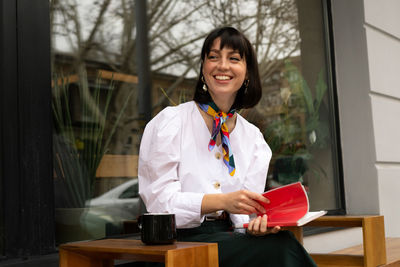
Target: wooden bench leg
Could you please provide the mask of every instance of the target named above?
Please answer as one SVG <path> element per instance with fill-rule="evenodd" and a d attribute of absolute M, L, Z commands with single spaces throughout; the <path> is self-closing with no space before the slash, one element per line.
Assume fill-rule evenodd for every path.
<path fill-rule="evenodd" d="M 92 257 L 87 257 L 87 256 L 60 248 L 59 253 L 60 258 L 59 261 L 59 266 L 62 267 L 78 266 L 81 267 L 112 267 L 115 265 L 114 264 L 113 260 L 107 259 L 100 259 Z"/>
<path fill-rule="evenodd" d="M 363 231 L 364 256 L 364 266 L 369 267 L 373 267 L 381 265 L 386 263 L 386 245 L 385 241 L 384 220 L 384 216 L 378 217 L 368 217 L 364 218 L 362 227 Z"/>
<path fill-rule="evenodd" d="M 185 251 L 181 250 L 171 250 L 167 253 L 165 261 L 165 267 L 184 267 L 188 266 L 199 267 L 218 267 L 218 248 L 217 244 L 213 244 L 206 247 L 199 247 L 190 249 L 190 251 L 186 250 Z"/>

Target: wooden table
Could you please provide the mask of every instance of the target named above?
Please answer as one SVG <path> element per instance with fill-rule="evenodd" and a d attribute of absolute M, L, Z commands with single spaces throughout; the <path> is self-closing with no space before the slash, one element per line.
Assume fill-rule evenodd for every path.
<path fill-rule="evenodd" d="M 109 267 L 114 266 L 114 260 L 117 259 L 156 262 L 164 262 L 166 267 L 178 267 L 182 266 L 205 267 L 209 266 L 211 267 L 218 266 L 218 248 L 216 243 L 184 242 L 176 242 L 170 245 L 145 245 L 139 240 L 113 239 L 79 242 L 64 244 L 59 247 L 60 263 L 60 267 L 92 267 L 96 266 L 105 267 Z"/>

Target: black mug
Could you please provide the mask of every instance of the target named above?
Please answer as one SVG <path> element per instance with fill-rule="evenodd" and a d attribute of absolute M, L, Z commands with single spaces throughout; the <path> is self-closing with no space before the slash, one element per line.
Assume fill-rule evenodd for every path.
<path fill-rule="evenodd" d="M 175 242 L 177 236 L 176 227 L 175 214 L 161 213 L 146 213 L 139 216 L 138 221 L 138 225 L 141 232 L 141 239 L 143 243 L 151 245 L 158 244 L 171 244 Z"/>

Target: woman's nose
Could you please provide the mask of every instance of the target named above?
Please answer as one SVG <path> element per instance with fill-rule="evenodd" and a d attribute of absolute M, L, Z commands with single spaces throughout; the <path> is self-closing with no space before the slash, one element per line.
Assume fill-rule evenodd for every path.
<path fill-rule="evenodd" d="M 221 58 L 221 60 L 219 62 L 218 67 L 222 70 L 228 69 L 229 67 L 229 61 L 227 59 Z"/>

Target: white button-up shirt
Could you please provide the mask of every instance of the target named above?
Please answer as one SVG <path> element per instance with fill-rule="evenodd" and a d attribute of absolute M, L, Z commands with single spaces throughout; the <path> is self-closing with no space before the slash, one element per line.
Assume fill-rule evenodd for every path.
<path fill-rule="evenodd" d="M 234 157 L 236 169 L 234 176 L 230 176 L 227 168 L 223 161 L 221 146 L 215 146 L 212 151 L 207 150 L 211 134 L 195 102 L 191 101 L 174 107 L 167 107 L 154 117 L 146 126 L 141 142 L 139 158 L 139 192 L 149 212 L 166 212 L 175 214 L 178 228 L 190 228 L 199 226 L 204 219 L 201 213 L 201 205 L 204 194 L 226 193 L 244 189 L 260 193 L 264 190 L 269 162 L 272 154 L 259 129 L 237 114 L 236 126 L 230 134 L 230 142 Z M 249 216 L 241 214 L 230 214 L 230 218 L 234 224 L 249 222 Z"/>

